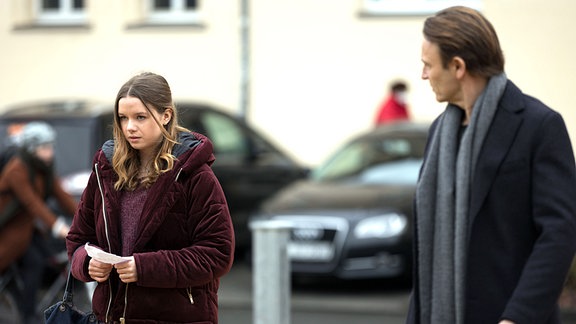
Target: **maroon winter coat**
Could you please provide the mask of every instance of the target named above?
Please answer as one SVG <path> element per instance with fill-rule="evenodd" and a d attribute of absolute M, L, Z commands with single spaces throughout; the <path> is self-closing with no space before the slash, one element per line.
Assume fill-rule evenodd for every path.
<path fill-rule="evenodd" d="M 173 170 L 161 175 L 149 190 L 143 206 L 133 253 L 138 270 L 138 282 L 127 284 L 121 282 L 114 270 L 106 282 L 98 284 L 93 297 L 92 307 L 99 320 L 112 322 L 124 317 L 128 323 L 218 323 L 218 307 L 217 294 L 220 278 L 231 269 L 234 251 L 234 234 L 228 207 L 222 189 L 210 166 L 214 160 L 212 143 L 205 137 L 199 134 L 183 133 L 172 153 L 177 157 Z M 67 249 L 72 262 L 72 274 L 81 281 L 93 281 L 88 274 L 89 257 L 83 245 L 87 242 L 113 254 L 121 255 L 119 191 L 113 189 L 117 177 L 110 163 L 113 150 L 113 142 L 109 141 L 95 154 L 93 171 L 82 197 L 67 239 Z M 188 297 L 190 291 L 193 301 Z"/>

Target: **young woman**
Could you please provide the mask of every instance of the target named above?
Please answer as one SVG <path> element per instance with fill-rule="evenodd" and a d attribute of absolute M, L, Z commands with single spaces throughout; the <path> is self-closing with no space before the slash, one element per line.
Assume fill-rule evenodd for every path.
<path fill-rule="evenodd" d="M 80 202 L 67 238 L 67 248 L 72 264 L 72 273 L 79 281 L 98 281 L 93 297 L 92 308 L 99 321 L 105 323 L 217 323 L 217 294 L 220 278 L 230 270 L 234 253 L 234 236 L 230 215 L 224 194 L 210 166 L 214 160 L 212 143 L 205 136 L 189 131 L 178 125 L 178 113 L 173 103 L 170 87 L 162 76 L 150 72 L 134 76 L 120 88 L 115 103 L 114 140 L 107 141 L 94 157 L 93 170 Z M 86 244 L 123 258 L 122 263 L 88 255 Z"/>

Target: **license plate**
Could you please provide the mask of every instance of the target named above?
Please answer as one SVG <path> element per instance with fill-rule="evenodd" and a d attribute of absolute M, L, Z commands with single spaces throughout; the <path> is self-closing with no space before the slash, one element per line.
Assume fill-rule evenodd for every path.
<path fill-rule="evenodd" d="M 288 255 L 291 260 L 302 261 L 328 261 L 332 259 L 334 255 L 334 249 L 332 245 L 328 243 L 318 242 L 312 243 L 289 242 L 287 248 Z"/>

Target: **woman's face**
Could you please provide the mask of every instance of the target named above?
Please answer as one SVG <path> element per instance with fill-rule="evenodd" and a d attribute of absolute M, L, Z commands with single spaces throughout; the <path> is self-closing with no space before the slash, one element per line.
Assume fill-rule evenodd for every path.
<path fill-rule="evenodd" d="M 36 148 L 34 152 L 37 158 L 49 165 L 52 163 L 54 155 L 54 147 L 52 143 L 46 143 L 40 145 Z"/>
<path fill-rule="evenodd" d="M 151 107 L 152 115 L 146 108 L 140 99 L 128 96 L 120 99 L 118 103 L 118 115 L 123 135 L 133 148 L 140 151 L 140 154 L 150 155 L 154 153 L 163 139 L 162 131 L 156 120 L 161 124 L 165 125 L 170 121 L 171 115 L 169 108 L 162 114 L 158 113 L 155 109 Z"/>

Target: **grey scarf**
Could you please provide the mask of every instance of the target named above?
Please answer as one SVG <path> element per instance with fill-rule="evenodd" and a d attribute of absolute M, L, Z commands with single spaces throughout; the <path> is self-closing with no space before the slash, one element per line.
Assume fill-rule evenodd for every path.
<path fill-rule="evenodd" d="M 472 181 L 479 153 L 496 111 L 507 81 L 507 76 L 503 73 L 490 79 L 485 89 L 474 104 L 469 124 L 458 145 L 463 112 L 461 108 L 449 104 L 438 122 L 437 127 L 431 137 L 429 152 L 426 163 L 423 168 L 416 193 L 418 279 L 419 283 L 420 324 L 464 323 L 465 277 L 469 222 L 469 204 Z"/>

